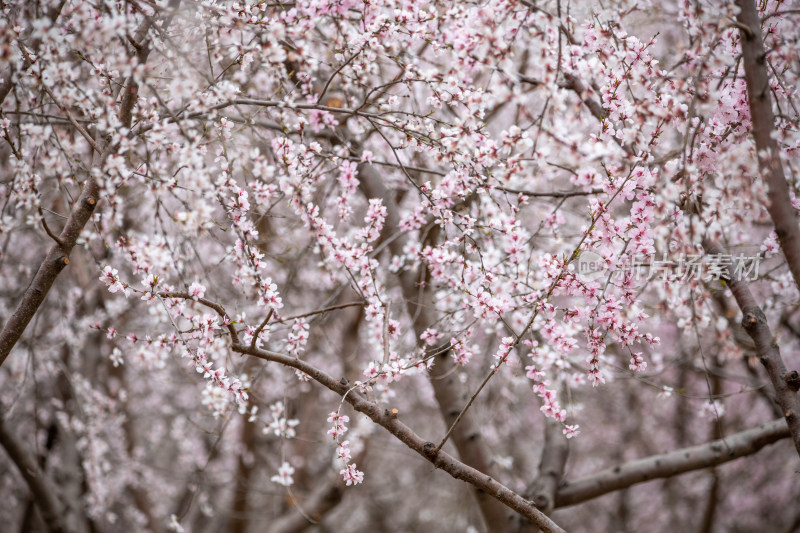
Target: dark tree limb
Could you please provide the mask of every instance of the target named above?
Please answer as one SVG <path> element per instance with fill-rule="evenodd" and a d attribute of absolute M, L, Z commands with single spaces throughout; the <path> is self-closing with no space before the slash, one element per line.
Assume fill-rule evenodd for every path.
<path fill-rule="evenodd" d="M 745 280 L 737 279 L 730 274 L 730 267 L 725 267 L 728 271 L 726 281 L 737 303 L 743 314 L 742 325 L 754 343 L 759 360 L 766 370 L 769 378 L 775 390 L 775 399 L 781 409 L 792 438 L 795 448 L 800 456 L 800 399 L 792 380 L 793 373 L 787 371 L 776 339 L 771 331 L 765 315 L 758 305 Z M 704 239 L 703 246 L 707 254 L 722 254 L 723 250 L 718 244 Z"/>
<path fill-rule="evenodd" d="M 249 521 L 247 517 L 248 507 L 248 495 L 251 489 L 254 465 L 248 463 L 246 455 L 252 452 L 255 446 L 256 430 L 255 423 L 248 421 L 246 417 L 242 417 L 242 426 L 240 432 L 240 442 L 243 448 L 238 458 L 237 471 L 234 481 L 233 500 L 230 520 L 228 524 L 228 533 L 246 533 Z M 255 361 L 251 359 L 247 361 Z"/>
<path fill-rule="evenodd" d="M 532 486 L 531 494 L 533 503 L 541 510 L 549 515 L 555 507 L 556 496 L 558 487 L 562 480 L 569 452 L 569 443 L 562 431 L 563 425 L 555 419 L 546 418 L 545 439 L 540 461 L 538 477 Z"/>
<path fill-rule="evenodd" d="M 704 444 L 632 461 L 565 484 L 560 488 L 556 497 L 556 507 L 564 507 L 578 504 L 611 492 L 656 479 L 665 478 L 688 472 L 707 468 L 728 462 L 738 458 L 754 454 L 764 447 L 789 436 L 788 428 L 781 418 L 755 428 Z"/>
<path fill-rule="evenodd" d="M 711 485 L 709 489 L 706 504 L 703 512 L 703 516 L 700 528 L 700 533 L 711 533 L 714 529 L 716 516 L 720 513 L 718 511 L 720 496 L 720 478 L 719 473 L 713 469 L 711 471 Z"/>
<path fill-rule="evenodd" d="M 427 460 L 453 477 L 469 484 L 486 496 L 490 497 L 527 518 L 545 532 L 562 532 L 565 531 L 522 496 L 509 489 L 490 476 L 470 466 L 441 450 L 437 452 L 435 444 L 424 440 L 403 423 L 388 409 L 381 409 L 379 405 L 369 401 L 357 392 L 344 380 L 337 380 L 328 374 L 304 361 L 291 356 L 235 343 L 230 347 L 234 352 L 249 355 L 284 365 L 302 371 L 312 379 L 345 399 L 355 410 L 364 414 L 377 424 L 383 427 L 408 447 Z M 493 531 L 496 524 L 489 524 Z"/>
<path fill-rule="evenodd" d="M 21 442 L 9 427 L 5 419 L 0 419 L 0 443 L 16 466 L 26 482 L 33 496 L 34 501 L 39 510 L 43 520 L 50 531 L 54 533 L 67 533 L 71 531 L 65 521 L 65 510 L 59 498 L 57 489 L 44 474 L 35 457 L 30 451 L 30 447 Z"/>
<path fill-rule="evenodd" d="M 800 288 L 800 230 L 798 226 L 797 215 L 790 199 L 790 189 L 785 177 L 777 141 L 773 136 L 775 129 L 775 118 L 773 113 L 765 51 L 760 21 L 755 0 L 736 0 L 740 10 L 738 21 L 752 127 L 752 131 L 756 146 L 759 169 L 768 186 L 768 211 L 772 219 L 781 248 L 785 256 L 796 285 Z"/>
<path fill-rule="evenodd" d="M 2 365 L 42 303 L 59 274 L 69 262 L 69 256 L 83 228 L 90 218 L 97 204 L 99 193 L 99 186 L 94 178 L 89 177 L 84 185 L 82 193 L 73 207 L 66 224 L 59 236 L 59 243 L 53 244 L 41 264 L 34 278 L 26 290 L 16 309 L 6 322 L 0 332 L 0 365 Z"/>

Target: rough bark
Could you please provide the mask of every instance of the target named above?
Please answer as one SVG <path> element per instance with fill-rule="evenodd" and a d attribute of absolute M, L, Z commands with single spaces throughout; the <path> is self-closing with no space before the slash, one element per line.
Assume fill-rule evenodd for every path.
<path fill-rule="evenodd" d="M 781 409 L 795 447 L 800 456 L 800 399 L 798 395 L 798 384 L 796 380 L 797 372 L 788 372 L 781 355 L 777 341 L 771 330 L 764 313 L 758 305 L 745 280 L 737 279 L 730 274 L 730 267 L 725 280 L 743 314 L 742 326 L 753 341 L 759 360 L 766 370 L 775 391 L 775 399 Z M 703 246 L 707 253 L 713 255 L 723 253 L 723 249 L 716 243 L 705 240 Z"/>
<path fill-rule="evenodd" d="M 99 193 L 99 187 L 95 179 L 89 177 L 86 181 L 79 199 L 74 205 L 66 224 L 59 236 L 59 242 L 53 244 L 41 264 L 34 278 L 26 290 L 16 309 L 6 322 L 0 334 L 0 365 L 3 364 L 10 352 L 24 332 L 28 324 L 44 301 L 49 291 L 59 274 L 69 262 L 69 256 L 83 228 L 90 218 L 97 204 Z"/>
<path fill-rule="evenodd" d="M 753 137 L 756 145 L 760 173 L 768 186 L 768 211 L 772 219 L 779 242 L 795 282 L 800 288 L 800 228 L 798 228 L 797 214 L 791 202 L 789 186 L 785 177 L 777 141 L 773 136 L 775 129 L 775 118 L 772 107 L 772 101 L 767 68 L 767 59 L 761 29 L 761 24 L 755 0 L 736 0 L 740 11 L 737 18 L 741 36 L 742 60 L 745 73 Z"/>

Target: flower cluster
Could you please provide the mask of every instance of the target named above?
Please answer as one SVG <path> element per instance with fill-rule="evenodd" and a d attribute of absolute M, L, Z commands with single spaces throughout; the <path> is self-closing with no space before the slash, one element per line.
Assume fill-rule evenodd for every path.
<path fill-rule="evenodd" d="M 355 463 L 350 463 L 351 459 L 351 452 L 350 445 L 348 440 L 342 441 L 338 439 L 348 431 L 347 423 L 349 422 L 349 417 L 345 415 L 341 415 L 335 411 L 329 414 L 327 421 L 333 426 L 328 430 L 328 435 L 331 435 L 337 443 L 336 460 L 344 465 L 344 468 L 339 472 L 348 486 L 362 483 L 364 478 L 363 472 L 359 471 Z"/>

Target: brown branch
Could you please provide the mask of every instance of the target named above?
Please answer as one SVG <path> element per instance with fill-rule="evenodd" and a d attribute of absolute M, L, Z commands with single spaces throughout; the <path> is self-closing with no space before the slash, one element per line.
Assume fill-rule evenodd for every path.
<path fill-rule="evenodd" d="M 49 88 L 43 84 L 42 86 L 44 90 L 55 104 L 66 114 L 69 121 L 85 139 L 97 154 L 101 154 L 103 151 L 92 136 L 84 129 L 67 108 L 61 104 Z"/>
<path fill-rule="evenodd" d="M 57 490 L 46 476 L 39 466 L 35 458 L 30 452 L 30 447 L 21 442 L 9 428 L 5 419 L 0 419 L 0 443 L 16 466 L 25 480 L 44 521 L 50 531 L 56 533 L 65 533 L 71 531 L 65 521 L 65 514 L 63 506 L 59 499 Z"/>
<path fill-rule="evenodd" d="M 242 448 L 238 455 L 237 464 L 237 471 L 233 481 L 233 499 L 230 519 L 227 529 L 227 533 L 246 533 L 249 521 L 247 517 L 248 507 L 248 496 L 252 488 L 255 466 L 248 461 L 246 456 L 252 453 L 256 445 L 256 423 L 249 421 L 247 416 L 242 416 L 241 421 L 240 435 L 239 437 Z M 250 374 L 256 359 L 247 359 L 243 372 Z"/>
<path fill-rule="evenodd" d="M 69 263 L 69 256 L 85 226 L 91 217 L 99 199 L 100 186 L 90 172 L 80 196 L 73 206 L 68 219 L 56 242 L 50 249 L 11 317 L 7 321 L 0 332 L 0 367 L 2 365 L 17 342 L 24 332 L 28 324 L 44 301 L 50 289 L 63 268 Z M 79 132 L 84 136 L 95 151 L 92 164 L 94 168 L 102 168 L 114 147 L 110 143 L 102 148 L 76 120 L 68 110 L 57 102 L 52 92 L 43 84 L 44 89 L 67 116 Z M 177 6 L 177 0 L 172 0 L 169 6 Z M 134 105 L 130 102 L 122 107 L 121 112 L 125 111 L 127 105 Z"/>
<path fill-rule="evenodd" d="M 574 75 L 569 73 L 565 73 L 565 82 L 560 86 L 571 90 L 580 98 L 582 102 L 596 119 L 602 122 L 608 115 L 608 111 L 602 107 L 598 101 L 592 98 L 592 94 L 587 86 L 579 79 Z"/>
<path fill-rule="evenodd" d="M 734 434 L 728 437 L 700 445 L 628 462 L 565 484 L 560 489 L 556 497 L 556 507 L 571 506 L 636 484 L 715 466 L 742 457 L 754 454 L 764 447 L 790 436 L 784 420 L 778 419 L 755 428 Z"/>
<path fill-rule="evenodd" d="M 759 169 L 768 186 L 768 211 L 772 219 L 781 248 L 785 256 L 796 285 L 800 288 L 800 231 L 798 227 L 797 214 L 791 202 L 789 185 L 786 180 L 780 157 L 780 151 L 777 141 L 773 136 L 775 129 L 775 118 L 773 113 L 765 51 L 759 18 L 755 0 L 737 0 L 737 4 L 740 9 L 738 20 L 741 34 L 740 38 L 753 134 L 756 146 Z"/>
<path fill-rule="evenodd" d="M 64 228 L 58 238 L 59 242 L 53 245 L 42 262 L 34 278 L 26 290 L 16 309 L 6 322 L 0 332 L 0 366 L 4 363 L 11 350 L 22 335 L 26 327 L 46 297 L 58 275 L 69 262 L 69 256 L 83 228 L 90 218 L 97 204 L 99 192 L 99 186 L 94 178 L 89 177 L 84 185 L 82 193 L 74 205 Z"/>
<path fill-rule="evenodd" d="M 462 462 L 443 451 L 436 452 L 434 443 L 425 441 L 397 418 L 389 409 L 382 410 L 378 404 L 369 401 L 355 391 L 350 391 L 351 385 L 345 380 L 336 380 L 332 376 L 302 360 L 291 356 L 234 343 L 231 348 L 234 352 L 249 355 L 297 369 L 338 395 L 343 397 L 355 410 L 364 414 L 377 424 L 383 427 L 412 450 L 453 477 L 469 484 L 481 492 L 529 519 L 545 532 L 564 532 L 561 528 L 526 499 L 506 487 L 488 475 Z M 490 526 L 494 532 L 500 524 L 490 523 Z"/>
<path fill-rule="evenodd" d="M 490 454 L 481 436 L 479 426 L 471 415 L 463 416 L 458 424 L 454 424 L 469 399 L 469 392 L 457 378 L 456 365 L 450 354 L 450 350 L 446 349 L 437 354 L 435 367 L 438 371 L 429 375 L 439 409 L 448 428 L 453 428 L 452 439 L 461 461 L 488 475 L 492 472 Z M 429 274 L 425 266 L 421 266 L 421 273 L 406 271 L 398 275 L 408 314 L 412 320 L 415 333 L 418 338 L 432 324 L 436 322 L 433 312 L 434 308 L 432 291 L 419 286 L 420 274 L 427 278 Z M 382 237 L 400 227 L 397 204 L 374 167 L 362 164 L 358 168 L 362 187 L 369 198 L 380 198 L 388 210 Z M 480 491 L 474 491 L 485 524 L 494 531 L 505 531 L 513 525 L 514 516 Z M 401 235 L 388 244 L 393 255 L 402 255 L 407 236 Z M 437 231 L 432 230 L 427 237 L 430 242 L 435 241 Z"/>
<path fill-rule="evenodd" d="M 726 280 L 737 303 L 743 314 L 742 325 L 754 343 L 756 351 L 760 361 L 765 368 L 775 390 L 777 402 L 781 409 L 796 449 L 800 455 L 800 399 L 791 380 L 791 373 L 787 372 L 776 340 L 771 331 L 765 315 L 757 303 L 746 281 L 731 276 L 730 267 L 726 267 L 727 273 Z M 718 244 L 705 239 L 702 244 L 707 254 L 715 255 L 724 253 L 722 249 Z"/>
<path fill-rule="evenodd" d="M 229 314 L 225 311 L 224 307 L 216 303 L 205 298 L 197 298 L 195 301 L 217 312 L 219 316 L 223 319 L 224 325 L 228 330 L 231 336 L 232 342 L 239 343 L 238 334 L 233 326 L 233 322 Z M 194 300 L 194 297 L 187 292 L 173 291 L 171 292 L 161 292 L 157 295 L 162 298 L 175 298 L 187 300 Z"/>
<path fill-rule="evenodd" d="M 531 197 L 556 198 L 567 198 L 579 196 L 588 196 L 596 194 L 601 194 L 604 190 L 595 188 L 588 191 L 564 191 L 540 192 L 528 191 L 497 186 L 493 186 L 492 189 L 498 190 L 513 194 L 520 194 L 524 196 Z"/>
<path fill-rule="evenodd" d="M 276 323 L 283 323 L 288 321 L 320 314 L 323 314 L 335 310 L 358 306 L 362 307 L 366 305 L 364 301 L 354 301 L 330 306 L 321 309 L 287 317 L 283 317 L 275 320 Z"/>
<path fill-rule="evenodd" d="M 47 234 L 56 244 L 61 245 L 62 244 L 58 236 L 53 233 L 46 221 L 43 210 L 40 205 L 38 208 L 39 215 L 41 216 L 41 221 L 44 229 Z"/>
<path fill-rule="evenodd" d="M 125 128 L 130 129 L 132 120 L 132 111 L 138 99 L 139 86 L 132 74 L 124 85 L 124 92 L 118 116 L 121 123 Z M 144 64 L 147 60 L 150 50 L 147 40 L 147 34 L 155 21 L 155 17 L 147 17 L 137 29 L 134 36 L 130 39 L 130 43 L 136 51 L 136 57 L 139 65 Z M 161 27 L 161 31 L 166 31 L 170 23 L 175 12 L 179 6 L 181 0 L 171 0 L 165 12 L 165 19 Z"/>
<path fill-rule="evenodd" d="M 569 443 L 562 431 L 563 425 L 555 419 L 546 418 L 545 439 L 540 461 L 538 478 L 534 483 L 531 491 L 533 503 L 541 510 L 547 514 L 551 513 L 555 506 L 556 496 L 558 487 L 562 480 L 569 451 Z"/>

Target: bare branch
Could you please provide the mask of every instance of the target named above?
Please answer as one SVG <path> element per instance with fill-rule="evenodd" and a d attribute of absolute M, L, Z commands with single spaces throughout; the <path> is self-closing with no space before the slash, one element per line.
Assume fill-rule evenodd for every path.
<path fill-rule="evenodd" d="M 656 479 L 665 478 L 722 464 L 738 458 L 754 454 L 764 447 L 789 436 L 789 432 L 783 420 L 779 419 L 755 428 L 704 444 L 629 462 L 565 484 L 560 489 L 556 497 L 556 507 L 575 505 L 611 492 Z"/>
<path fill-rule="evenodd" d="M 283 323 L 288 321 L 311 316 L 319 314 L 323 314 L 331 311 L 345 308 L 362 306 L 366 305 L 364 301 L 355 301 L 353 302 L 349 302 L 338 304 L 296 315 L 276 319 L 275 322 L 279 323 Z"/>
<path fill-rule="evenodd" d="M 531 197 L 554 198 L 567 198 L 579 196 L 588 196 L 596 194 L 600 194 L 604 191 L 596 188 L 588 191 L 557 191 L 547 192 L 529 191 L 495 186 L 494 189 L 513 194 L 520 194 L 524 196 Z"/>

